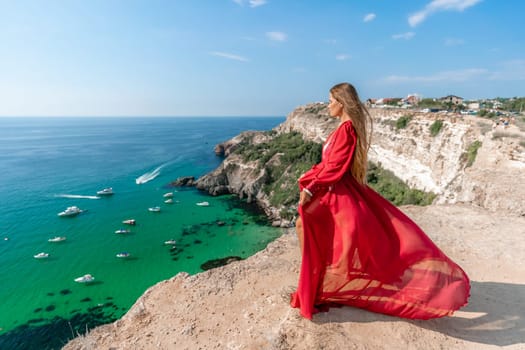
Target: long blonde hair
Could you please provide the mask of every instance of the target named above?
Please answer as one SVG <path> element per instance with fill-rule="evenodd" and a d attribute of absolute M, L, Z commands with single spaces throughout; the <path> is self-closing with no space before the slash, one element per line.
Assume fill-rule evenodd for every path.
<path fill-rule="evenodd" d="M 350 117 L 357 136 L 354 158 L 351 167 L 351 173 L 358 182 L 362 184 L 366 183 L 366 177 L 368 161 L 367 156 L 371 141 L 372 127 L 372 119 L 367 109 L 361 102 L 355 87 L 348 83 L 341 83 L 331 87 L 330 92 L 334 99 L 342 104 L 344 112 Z"/>

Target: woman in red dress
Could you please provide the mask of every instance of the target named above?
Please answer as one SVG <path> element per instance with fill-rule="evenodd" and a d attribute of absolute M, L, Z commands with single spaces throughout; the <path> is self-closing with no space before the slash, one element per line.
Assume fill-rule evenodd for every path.
<path fill-rule="evenodd" d="M 321 162 L 302 175 L 299 180 L 300 193 L 299 210 L 300 217 L 296 225 L 301 247 L 302 257 L 298 288 L 292 295 L 291 306 L 299 309 L 304 317 L 310 319 L 314 313 L 327 310 L 330 305 L 347 305 L 366 309 L 372 311 L 412 319 L 426 319 L 447 316 L 467 303 L 470 290 L 469 279 L 463 270 L 443 253 L 414 222 L 393 205 L 366 185 L 367 155 L 370 139 L 371 118 L 362 104 L 354 87 L 346 82 L 333 87 L 330 91 L 329 111 L 331 116 L 339 118 L 340 124 L 324 143 Z"/>

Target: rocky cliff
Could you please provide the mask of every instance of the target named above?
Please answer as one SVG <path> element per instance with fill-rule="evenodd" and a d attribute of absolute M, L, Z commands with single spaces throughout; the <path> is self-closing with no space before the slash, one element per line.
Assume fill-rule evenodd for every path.
<path fill-rule="evenodd" d="M 490 120 L 454 114 L 419 113 L 405 110 L 389 109 L 370 109 L 374 123 L 371 148 L 369 154 L 370 160 L 391 171 L 411 187 L 438 194 L 435 203 L 471 203 L 493 211 L 502 210 L 519 215 L 525 215 L 525 193 L 521 187 L 509 189 L 508 185 L 519 181 L 525 168 L 525 133 L 515 126 L 504 129 L 492 128 Z M 251 201 L 256 201 L 273 220 L 280 220 L 278 210 L 271 207 L 266 194 L 261 191 L 265 178 L 265 171 L 258 166 L 257 161 L 245 162 L 239 155 L 231 154 L 233 149 L 242 142 L 262 143 L 280 134 L 295 131 L 301 133 L 308 140 L 321 143 L 337 125 L 337 120 L 329 116 L 326 104 L 317 103 L 299 107 L 287 116 L 286 121 L 274 129 L 275 133 L 250 132 L 242 134 L 217 146 L 217 152 L 226 156 L 222 165 L 197 181 L 197 187 L 212 194 L 234 193 Z M 472 146 L 476 141 L 481 143 L 472 165 L 468 164 L 467 158 Z M 437 134 L 431 134 L 431 126 L 437 121 L 442 122 Z M 401 118 L 407 118 L 408 122 L 401 128 L 395 123 Z M 283 220 L 283 227 L 289 223 Z"/>

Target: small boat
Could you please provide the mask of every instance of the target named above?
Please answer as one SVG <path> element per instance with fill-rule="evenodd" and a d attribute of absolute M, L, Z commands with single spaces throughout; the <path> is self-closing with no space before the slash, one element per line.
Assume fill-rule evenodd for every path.
<path fill-rule="evenodd" d="M 132 232 L 128 229 L 119 229 L 115 231 L 115 233 L 120 234 L 126 234 Z"/>
<path fill-rule="evenodd" d="M 161 208 L 158 206 L 154 207 L 152 207 L 148 208 L 149 211 L 154 212 L 160 212 Z"/>
<path fill-rule="evenodd" d="M 82 210 L 76 206 L 71 206 L 67 208 L 63 211 L 59 213 L 58 212 L 58 216 L 63 217 L 72 217 L 77 215 L 83 212 L 83 210 Z"/>
<path fill-rule="evenodd" d="M 100 196 L 109 196 L 114 194 L 113 190 L 110 186 L 109 188 L 105 188 L 102 190 L 96 192 L 97 195 Z"/>
<path fill-rule="evenodd" d="M 48 239 L 48 242 L 56 243 L 57 242 L 61 242 L 66 240 L 66 237 L 62 236 L 58 236 Z"/>
<path fill-rule="evenodd" d="M 125 224 L 130 225 L 134 225 L 136 224 L 136 220 L 134 219 L 125 219 L 127 220 L 123 220 L 122 223 Z"/>
<path fill-rule="evenodd" d="M 39 253 L 35 255 L 34 256 L 35 259 L 44 259 L 49 257 L 49 254 L 47 253 L 42 252 L 40 253 Z"/>
<path fill-rule="evenodd" d="M 131 254 L 127 252 L 121 252 L 115 255 L 117 256 L 115 257 L 120 258 L 127 258 L 131 256 Z"/>
<path fill-rule="evenodd" d="M 164 203 L 169 204 L 173 204 L 174 202 L 172 198 L 170 198 L 166 200 L 165 199 Z"/>
<path fill-rule="evenodd" d="M 209 202 L 205 201 L 203 202 L 199 202 L 195 204 L 198 206 L 209 206 Z"/>
<path fill-rule="evenodd" d="M 171 239 L 166 241 L 163 243 L 166 245 L 174 245 L 176 244 L 176 240 Z"/>
<path fill-rule="evenodd" d="M 174 192 L 170 192 L 166 193 L 162 196 L 165 198 L 172 198 L 174 194 L 172 193 Z"/>
<path fill-rule="evenodd" d="M 94 281 L 95 279 L 91 274 L 87 274 L 85 275 L 74 279 L 75 282 L 80 283 L 89 283 Z"/>

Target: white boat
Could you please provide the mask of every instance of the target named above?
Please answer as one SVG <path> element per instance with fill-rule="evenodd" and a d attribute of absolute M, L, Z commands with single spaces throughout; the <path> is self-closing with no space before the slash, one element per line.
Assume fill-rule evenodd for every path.
<path fill-rule="evenodd" d="M 119 258 L 126 258 L 131 256 L 131 254 L 127 252 L 123 252 L 116 254 L 116 257 Z"/>
<path fill-rule="evenodd" d="M 163 243 L 166 245 L 174 245 L 176 244 L 176 240 L 171 239 L 166 241 Z"/>
<path fill-rule="evenodd" d="M 134 225 L 136 224 L 136 220 L 134 219 L 125 219 L 127 220 L 123 220 L 122 223 L 125 224 L 130 225 Z"/>
<path fill-rule="evenodd" d="M 44 259 L 49 257 L 49 254 L 47 253 L 42 252 L 40 253 L 39 253 L 35 255 L 34 256 L 35 259 Z"/>
<path fill-rule="evenodd" d="M 166 200 L 165 199 L 164 203 L 169 204 L 173 204 L 174 202 L 172 198 L 170 198 Z"/>
<path fill-rule="evenodd" d="M 56 243 L 57 242 L 61 242 L 66 240 L 66 237 L 62 236 L 58 236 L 48 239 L 48 242 Z"/>
<path fill-rule="evenodd" d="M 160 212 L 161 208 L 157 206 L 156 207 L 152 207 L 148 208 L 149 211 L 154 212 Z"/>
<path fill-rule="evenodd" d="M 198 206 L 209 206 L 209 202 L 205 201 L 203 202 L 199 202 L 195 204 Z"/>
<path fill-rule="evenodd" d="M 165 198 L 172 198 L 174 196 L 173 192 L 169 192 L 167 193 L 166 193 L 162 196 Z"/>
<path fill-rule="evenodd" d="M 115 233 L 120 234 L 126 234 L 132 232 L 128 229 L 119 229 L 115 231 Z"/>
<path fill-rule="evenodd" d="M 106 196 L 113 195 L 114 193 L 112 188 L 110 187 L 108 188 L 104 188 L 103 190 L 97 191 L 97 195 L 100 196 Z"/>
<path fill-rule="evenodd" d="M 80 283 L 89 283 L 94 281 L 95 279 L 91 274 L 87 274 L 85 275 L 74 279 L 75 282 Z"/>
<path fill-rule="evenodd" d="M 82 210 L 76 206 L 71 206 L 67 208 L 63 211 L 59 213 L 58 212 L 58 216 L 63 217 L 70 217 L 75 216 L 83 212 L 83 210 Z"/>

